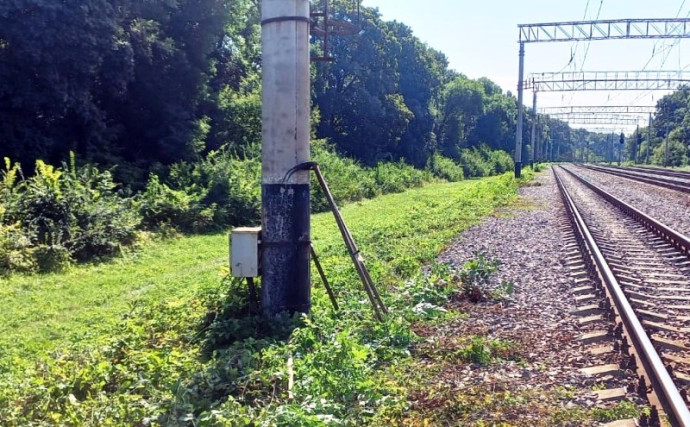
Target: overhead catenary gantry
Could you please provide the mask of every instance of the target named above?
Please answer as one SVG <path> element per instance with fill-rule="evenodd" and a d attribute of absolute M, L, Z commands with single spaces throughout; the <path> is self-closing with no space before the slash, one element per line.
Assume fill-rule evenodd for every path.
<path fill-rule="evenodd" d="M 640 124 L 643 119 L 641 118 L 634 118 L 615 116 L 603 116 L 589 115 L 591 116 L 576 115 L 562 119 L 570 124 L 581 124 L 585 125 L 589 124 L 594 125 L 606 124 L 619 125 L 625 125 L 632 126 Z"/>
<path fill-rule="evenodd" d="M 546 114 L 549 118 L 564 121 L 571 121 L 580 118 L 584 118 L 589 119 L 593 118 L 617 120 L 618 119 L 626 119 L 626 121 L 635 122 L 646 121 L 648 114 L 640 113 L 607 113 L 585 112 L 580 113 L 556 113 Z"/>
<path fill-rule="evenodd" d="M 686 38 L 690 37 L 690 18 L 674 18 L 672 19 L 629 19 L 582 21 L 529 24 L 518 25 L 520 33 L 519 38 L 520 43 L 545 42 L 581 41 L 620 39 L 659 39 Z"/>
<path fill-rule="evenodd" d="M 520 178 L 522 165 L 522 139 L 524 112 L 523 99 L 524 83 L 525 44 L 543 42 L 565 42 L 622 39 L 674 39 L 690 38 L 690 18 L 676 18 L 674 19 L 630 19 L 583 21 L 525 24 L 518 25 L 519 33 L 519 52 L 518 91 L 518 117 L 516 129 L 515 164 L 515 176 Z M 533 102 L 533 109 L 536 115 L 536 90 Z M 582 88 L 576 90 L 592 90 Z"/>
<path fill-rule="evenodd" d="M 654 113 L 656 110 L 656 106 L 619 106 L 597 105 L 595 106 L 576 106 L 554 107 L 542 107 L 537 110 L 541 114 L 555 116 L 555 115 L 568 114 L 590 113 L 593 114 L 599 113 L 612 114 L 629 114 L 633 115 Z"/>
<path fill-rule="evenodd" d="M 604 90 L 608 91 L 619 90 L 673 90 L 684 84 L 690 84 L 690 71 L 581 71 L 579 72 L 551 72 L 533 73 L 524 83 L 524 89 L 530 89 L 537 92 L 580 91 L 589 91 Z"/>

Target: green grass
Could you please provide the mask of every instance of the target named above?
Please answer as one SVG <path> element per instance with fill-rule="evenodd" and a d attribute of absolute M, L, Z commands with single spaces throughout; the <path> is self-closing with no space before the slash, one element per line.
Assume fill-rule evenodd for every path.
<path fill-rule="evenodd" d="M 334 314 L 315 274 L 312 316 L 295 319 L 296 328 L 286 335 L 283 327 L 245 314 L 246 290 L 219 278 L 227 263 L 227 238 L 225 234 L 189 237 L 149 244 L 138 255 L 101 265 L 75 267 L 72 271 L 48 276 L 14 276 L 1 285 L 0 345 L 14 360 L 0 359 L 0 419 L 6 418 L 8 426 L 35 423 L 82 425 L 131 425 L 148 416 L 164 424 L 185 420 L 203 424 L 235 422 L 294 425 L 321 425 L 324 416 L 356 424 L 367 423 L 383 408 L 404 407 L 405 393 L 386 373 L 385 367 L 409 358 L 409 346 L 415 338 L 410 329 L 411 322 L 432 318 L 442 312 L 416 312 L 411 308 L 418 304 L 442 305 L 452 289 L 441 271 L 427 279 L 419 277 L 420 265 L 430 262 L 461 231 L 516 198 L 517 182 L 508 175 L 450 184 L 437 184 L 344 206 L 342 212 L 392 313 L 383 325 L 375 322 L 330 212 L 313 216 L 313 241 L 338 295 L 342 311 Z M 287 389 L 286 362 L 294 359 L 295 384 L 290 394 Z"/>
<path fill-rule="evenodd" d="M 202 284 L 217 282 L 220 278 L 220 267 L 227 264 L 227 238 L 225 234 L 186 237 L 149 244 L 138 253 L 109 263 L 76 267 L 65 273 L 23 276 L 15 275 L 3 280 L 0 290 L 0 353 L 12 348 L 26 354 L 45 352 L 66 341 L 83 340 L 85 334 L 95 336 L 106 334 L 128 309 L 129 305 L 135 301 L 158 301 L 182 295 L 193 295 Z"/>

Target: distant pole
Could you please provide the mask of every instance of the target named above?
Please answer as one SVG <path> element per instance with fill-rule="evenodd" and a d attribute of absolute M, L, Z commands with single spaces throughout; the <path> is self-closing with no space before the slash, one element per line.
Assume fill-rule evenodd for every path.
<path fill-rule="evenodd" d="M 639 139 L 640 131 L 639 124 L 638 122 L 635 138 L 633 141 L 633 163 L 636 164 L 638 163 L 638 150 L 639 148 L 637 142 Z"/>
<path fill-rule="evenodd" d="M 556 142 L 556 156 L 555 161 L 560 161 L 560 151 L 561 143 Z M 561 136 L 562 138 L 562 133 Z"/>
<path fill-rule="evenodd" d="M 580 138 L 581 156 L 581 162 L 585 164 L 585 160 L 586 142 L 582 134 L 580 134 Z"/>
<path fill-rule="evenodd" d="M 669 163 L 669 138 L 670 128 L 667 124 L 665 143 L 665 154 L 664 167 L 668 167 Z"/>
<path fill-rule="evenodd" d="M 521 178 L 522 156 L 522 141 L 523 119 L 524 112 L 523 109 L 523 89 L 524 67 L 524 57 L 525 53 L 524 42 L 520 42 L 519 51 L 519 65 L 518 88 L 518 96 L 517 103 L 518 113 L 516 131 L 516 139 L 514 159 L 515 159 L 515 178 Z"/>
<path fill-rule="evenodd" d="M 262 252 L 261 256 L 262 276 L 262 308 L 265 315 L 272 316 L 284 311 L 291 312 L 308 312 L 310 308 L 310 217 L 309 172 L 301 171 L 294 174 L 289 182 L 282 182 L 287 172 L 297 164 L 308 161 L 310 157 L 310 61 L 309 38 L 310 7 L 309 0 L 261 0 L 262 29 Z"/>
<path fill-rule="evenodd" d="M 535 89 L 533 92 L 533 118 L 531 130 L 531 166 L 533 170 L 534 164 L 537 160 L 535 156 L 536 152 L 536 134 L 537 112 L 537 92 Z"/>
<path fill-rule="evenodd" d="M 653 126 L 652 114 L 650 111 L 649 116 L 648 137 L 648 143 L 646 149 L 646 157 L 645 164 L 649 164 L 650 153 L 650 149 L 652 142 L 652 134 L 653 134 L 652 130 Z"/>

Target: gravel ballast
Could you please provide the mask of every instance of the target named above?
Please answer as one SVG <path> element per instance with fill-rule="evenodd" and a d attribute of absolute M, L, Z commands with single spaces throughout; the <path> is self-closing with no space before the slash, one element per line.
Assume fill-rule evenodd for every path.
<path fill-rule="evenodd" d="M 482 366 L 471 364 L 447 366 L 437 380 L 448 382 L 459 393 L 480 393 L 484 390 L 509 392 L 514 396 L 525 396 L 521 404 L 505 406 L 497 413 L 479 411 L 462 421 L 468 422 L 482 420 L 506 421 L 519 424 L 548 425 L 558 413 L 579 412 L 594 408 L 610 408 L 618 402 L 601 401 L 592 393 L 593 387 L 624 387 L 633 377 L 614 378 L 608 377 L 594 379 L 583 374 L 581 368 L 617 362 L 617 355 L 610 353 L 595 354 L 587 350 L 577 339 L 584 333 L 607 328 L 606 321 L 582 324 L 577 316 L 571 313 L 576 307 L 574 294 L 575 280 L 565 262 L 566 252 L 572 252 L 571 236 L 554 176 L 550 170 L 542 173 L 528 186 L 521 188 L 519 202 L 512 207 L 496 212 L 480 224 L 465 231 L 438 257 L 438 262 L 449 263 L 459 270 L 479 253 L 500 261 L 501 265 L 491 282 L 512 281 L 515 291 L 505 300 L 483 302 L 475 304 L 463 299 L 454 307 L 468 315 L 434 328 L 420 328 L 415 331 L 425 339 L 417 351 L 422 354 L 440 343 L 451 343 L 462 337 L 480 336 L 490 340 L 504 340 L 514 343 L 519 355 L 515 360 L 504 360 Z M 590 419 L 577 421 L 574 425 L 600 425 Z M 419 397 L 418 406 L 423 406 L 423 396 Z"/>

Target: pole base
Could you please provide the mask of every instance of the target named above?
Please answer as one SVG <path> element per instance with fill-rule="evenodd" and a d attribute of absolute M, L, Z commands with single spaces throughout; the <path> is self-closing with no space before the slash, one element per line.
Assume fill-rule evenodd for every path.
<path fill-rule="evenodd" d="M 515 173 L 515 178 L 521 178 L 522 164 L 521 162 L 515 162 L 515 170 L 514 175 Z"/>
<path fill-rule="evenodd" d="M 310 309 L 310 202 L 308 184 L 262 184 L 262 206 L 261 263 L 262 285 L 261 291 L 263 315 L 271 317 L 283 312 L 293 313 L 297 312 L 308 313 Z"/>

